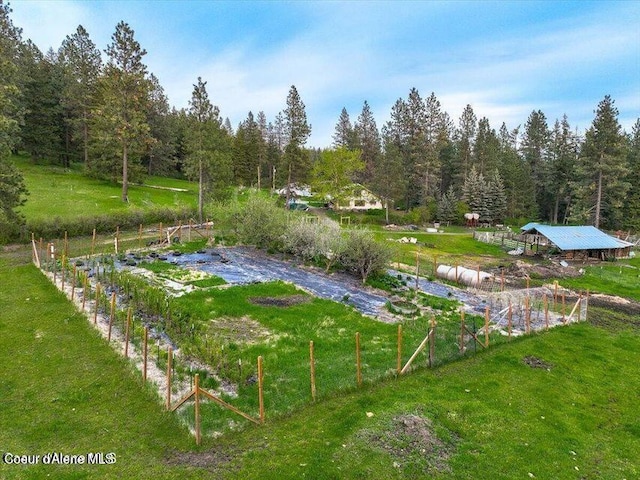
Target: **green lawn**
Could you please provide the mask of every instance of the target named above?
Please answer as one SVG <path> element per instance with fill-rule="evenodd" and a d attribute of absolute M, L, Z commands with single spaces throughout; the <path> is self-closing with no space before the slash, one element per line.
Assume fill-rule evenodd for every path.
<path fill-rule="evenodd" d="M 199 449 L 173 416 L 164 412 L 151 389 L 142 388 L 139 378 L 122 358 L 118 357 L 36 269 L 5 258 L 0 260 L 0 393 L 0 451 L 18 454 L 116 452 L 117 462 L 110 466 L 23 466 L 0 464 L 0 478 L 155 478 L 371 478 L 511 479 L 515 478 L 592 479 L 639 478 L 640 466 L 640 421 L 636 410 L 640 386 L 640 333 L 623 325 L 613 329 L 597 328 L 587 324 L 564 327 L 499 346 L 467 359 L 337 395 L 322 398 L 317 404 L 296 409 L 281 419 L 267 416 L 267 424 L 209 439 Z M 532 368 L 522 360 L 534 355 L 548 368 Z M 406 419 L 422 419 L 422 429 L 408 429 Z M 266 373 L 273 365 L 273 359 L 265 360 Z"/>
<path fill-rule="evenodd" d="M 585 272 L 581 277 L 560 279 L 559 283 L 563 286 L 576 290 L 590 290 L 590 292 L 596 292 L 624 297 L 640 301 L 640 257 L 628 260 L 623 260 L 612 263 L 605 262 L 595 265 L 585 267 Z"/>
<path fill-rule="evenodd" d="M 26 204 L 18 210 L 24 214 L 28 221 L 49 219 L 55 217 L 63 219 L 71 219 L 78 216 L 85 216 L 141 209 L 146 210 L 163 207 L 181 207 L 196 206 L 197 186 L 191 182 L 160 177 L 146 177 L 144 185 L 129 185 L 129 205 L 121 202 L 121 185 L 89 178 L 83 175 L 79 168 L 68 170 L 55 166 L 35 165 L 24 157 L 13 156 L 13 160 L 23 175 L 29 193 Z M 166 188 L 182 189 L 187 191 L 173 191 Z M 154 188 L 149 185 L 157 186 L 165 188 Z"/>

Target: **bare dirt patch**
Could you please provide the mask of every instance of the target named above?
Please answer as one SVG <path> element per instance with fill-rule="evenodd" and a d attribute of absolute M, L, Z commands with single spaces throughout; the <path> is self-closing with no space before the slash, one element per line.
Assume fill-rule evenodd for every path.
<path fill-rule="evenodd" d="M 395 459 L 395 463 L 399 468 L 411 463 L 418 467 L 430 474 L 450 472 L 448 461 L 454 450 L 453 445 L 446 443 L 437 436 L 429 418 L 415 414 L 402 414 L 393 418 L 382 431 L 368 432 L 364 440 L 390 454 Z"/>
<path fill-rule="evenodd" d="M 222 317 L 211 320 L 211 331 L 216 336 L 230 343 L 254 344 L 269 338 L 273 336 L 272 332 L 264 327 L 257 321 L 249 317 L 245 316 L 240 318 Z"/>
<path fill-rule="evenodd" d="M 271 297 L 252 297 L 247 300 L 256 305 L 262 306 L 275 307 L 283 307 L 281 308 L 307 303 L 311 301 L 311 297 L 304 295 L 289 295 L 291 296 Z"/>
<path fill-rule="evenodd" d="M 533 356 L 527 356 L 522 359 L 524 363 L 532 368 L 538 368 L 542 369 L 549 370 L 553 367 L 553 365 L 537 357 Z"/>
<path fill-rule="evenodd" d="M 237 457 L 237 453 L 230 450 L 221 449 L 199 452 L 175 452 L 170 454 L 165 461 L 167 465 L 187 465 L 198 468 L 202 468 L 214 472 L 218 471 L 222 468 L 227 467 L 232 460 Z"/>

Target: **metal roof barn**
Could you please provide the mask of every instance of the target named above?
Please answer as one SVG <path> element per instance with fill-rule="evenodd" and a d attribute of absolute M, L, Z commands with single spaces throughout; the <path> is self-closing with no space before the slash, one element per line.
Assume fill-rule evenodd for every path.
<path fill-rule="evenodd" d="M 597 256 L 602 256 L 603 252 L 606 256 L 612 256 L 619 257 L 628 255 L 633 244 L 611 236 L 592 226 L 553 226 L 530 223 L 521 228 L 523 235 L 533 236 L 536 242 L 530 241 L 530 243 L 538 245 L 544 245 L 546 240 L 564 252 L 588 251 L 596 251 Z"/>

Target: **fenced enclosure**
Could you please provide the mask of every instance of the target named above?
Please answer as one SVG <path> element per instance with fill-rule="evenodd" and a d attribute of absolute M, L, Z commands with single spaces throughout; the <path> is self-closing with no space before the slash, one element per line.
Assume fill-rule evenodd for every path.
<path fill-rule="evenodd" d="M 398 317 L 397 324 L 384 323 L 365 317 L 339 303 L 313 298 L 290 285 L 275 283 L 223 288 L 204 287 L 178 297 L 143 278 L 118 268 L 122 262 L 117 256 L 98 253 L 98 242 L 92 242 L 91 254 L 70 258 L 67 239 L 47 244 L 32 240 L 34 261 L 102 333 L 107 341 L 138 368 L 144 381 L 152 381 L 157 387 L 159 396 L 168 409 L 177 411 L 200 441 L 201 431 L 210 436 L 252 422 L 288 413 L 308 403 L 370 383 L 408 373 L 414 368 L 434 367 L 509 340 L 520 332 L 530 333 L 536 330 L 546 311 L 554 326 L 554 315 L 563 314 L 565 323 L 586 318 L 586 297 L 571 306 L 565 297 L 565 312 L 558 295 L 547 301 L 545 311 L 542 297 L 532 291 L 517 297 L 497 296 L 487 301 L 483 313 L 473 314 L 457 309 L 440 312 L 436 315 Z M 154 249 L 179 244 L 180 233 L 188 239 L 185 227 L 179 225 L 123 234 L 117 230 L 112 244 L 101 244 L 114 253 L 119 238 L 126 237 L 124 243 L 134 248 L 156 238 Z M 230 328 L 266 331 L 245 342 L 225 335 Z M 291 299 L 291 304 L 260 305 L 255 299 Z M 143 250 L 135 255 L 150 260 L 153 250 Z M 505 317 L 504 307 L 511 303 L 511 316 Z M 510 321 L 510 330 L 503 324 Z"/>

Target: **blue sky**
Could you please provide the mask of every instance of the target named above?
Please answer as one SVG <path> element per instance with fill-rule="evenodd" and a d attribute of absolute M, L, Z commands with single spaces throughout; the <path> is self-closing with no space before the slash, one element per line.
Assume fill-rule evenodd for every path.
<path fill-rule="evenodd" d="M 209 96 L 235 127 L 249 112 L 265 111 L 269 121 L 284 108 L 289 87 L 295 84 L 304 102 L 312 131 L 308 146 L 328 147 L 341 108 L 345 107 L 354 122 L 367 99 L 380 127 L 389 119 L 391 106 L 415 86 L 425 98 L 433 91 L 456 124 L 465 104 L 471 104 L 478 118 L 486 116 L 497 130 L 504 120 L 510 129 L 524 124 L 532 110 L 543 110 L 550 126 L 566 112 L 572 126 L 582 132 L 591 125 L 598 102 L 608 93 L 615 100 L 622 126 L 629 131 L 640 114 L 640 1 L 528 1 L 466 2 L 462 1 L 234 2 L 192 1 L 29 1 L 13 1 L 13 22 L 45 52 L 50 46 L 57 50 L 65 36 L 82 24 L 100 49 L 104 51 L 119 20 L 124 20 L 135 30 L 137 39 L 147 51 L 146 63 L 162 84 L 173 106 L 186 107 L 198 75 L 208 82 Z"/>

